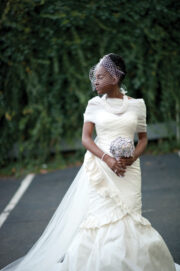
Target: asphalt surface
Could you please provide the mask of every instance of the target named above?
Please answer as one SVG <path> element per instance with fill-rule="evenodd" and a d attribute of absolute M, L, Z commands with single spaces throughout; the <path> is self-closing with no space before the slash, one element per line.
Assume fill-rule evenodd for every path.
<path fill-rule="evenodd" d="M 42 233 L 57 207 L 61 201 L 63 196 L 74 179 L 80 167 L 75 167 L 46 174 L 36 175 L 31 184 L 17 205 L 13 210 L 5 222 L 0 230 L 0 268 L 22 256 L 29 250 Z M 176 154 L 154 155 L 142 155 L 140 159 L 141 163 L 142 181 L 142 207 L 143 216 L 147 218 L 155 229 L 160 233 L 167 245 L 173 257 L 175 262 L 180 264 L 180 157 Z M 0 179 L 0 214 L 12 197 L 18 188 L 22 180 L 12 178 Z"/>

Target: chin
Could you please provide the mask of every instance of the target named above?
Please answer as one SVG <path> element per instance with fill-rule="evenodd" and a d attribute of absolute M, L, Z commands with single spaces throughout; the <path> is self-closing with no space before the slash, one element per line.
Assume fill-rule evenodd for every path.
<path fill-rule="evenodd" d="M 100 89 L 98 89 L 96 90 L 98 94 L 104 94 L 104 91 Z"/>
<path fill-rule="evenodd" d="M 103 95 L 104 93 L 100 91 L 99 92 L 98 90 L 97 95 Z"/>

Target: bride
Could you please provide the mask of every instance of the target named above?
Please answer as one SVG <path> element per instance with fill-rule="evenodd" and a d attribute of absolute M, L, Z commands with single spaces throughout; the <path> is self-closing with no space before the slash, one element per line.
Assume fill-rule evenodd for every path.
<path fill-rule="evenodd" d="M 82 143 L 87 150 L 84 157 L 84 161 L 81 167 L 41 236 L 29 251 L 22 257 L 4 267 L 1 271 L 127 271 L 175 271 L 180 270 L 180 265 L 175 263 L 166 244 L 161 236 L 141 213 L 142 204 L 141 197 L 141 178 L 140 157 L 146 147 L 147 143 L 146 105 L 143 98 L 137 99 L 128 97 L 121 84 L 126 74 L 126 68 L 123 59 L 118 55 L 110 53 L 99 60 L 97 64 L 90 69 L 89 75 L 93 91 L 97 91 L 100 96 L 96 96 L 89 100 L 84 115 L 84 122 L 82 134 Z M 134 149 L 133 155 L 129 157 L 122 156 L 118 158 L 114 157 L 110 149 L 111 142 L 119 137 L 133 141 L 135 133 L 138 133 L 138 143 Z M 95 127 L 97 135 L 95 141 L 91 138 Z"/>

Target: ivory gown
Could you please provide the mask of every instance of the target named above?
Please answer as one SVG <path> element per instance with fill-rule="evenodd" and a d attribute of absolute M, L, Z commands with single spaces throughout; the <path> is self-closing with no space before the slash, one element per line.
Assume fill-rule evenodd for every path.
<path fill-rule="evenodd" d="M 84 158 L 84 162 L 45 230 L 39 239 L 25 256 L 16 260 L 0 271 L 175 271 L 180 270 L 180 265 L 175 264 L 168 248 L 160 234 L 153 228 L 150 222 L 141 213 L 142 202 L 141 199 L 141 176 L 140 159 L 138 158 L 132 165 L 127 167 L 124 177 L 119 177 L 108 167 L 106 163 L 87 150 Z M 143 99 L 125 99 L 114 98 L 108 99 L 109 107 L 105 100 L 105 95 L 101 97 L 97 96 L 89 100 L 84 115 L 84 122 L 89 121 L 94 122 L 97 135 L 95 142 L 102 150 L 110 155 L 109 148 L 111 141 L 120 136 L 134 139 L 135 132 L 144 132 L 147 130 L 146 117 L 146 106 Z M 115 114 L 110 111 L 116 109 L 123 111 L 119 114 Z"/>
<path fill-rule="evenodd" d="M 89 191 L 90 199 L 88 211 L 86 217 L 80 226 L 80 230 L 69 248 L 59 271 L 161 271 L 172 271 L 179 270 L 179 266 L 175 264 L 167 246 L 159 233 L 154 229 L 149 221 L 141 215 L 141 210 L 142 206 L 141 189 L 141 176 L 140 159 L 138 158 L 132 165 L 127 167 L 124 177 L 118 177 L 105 163 L 88 151 L 85 153 L 84 166 L 89 178 Z M 124 112 L 118 115 L 111 112 L 111 109 L 104 104 L 105 95 L 101 97 L 97 96 L 88 101 L 88 105 L 84 114 L 84 122 L 89 121 L 94 122 L 97 136 L 95 142 L 102 150 L 112 156 L 109 150 L 110 142 L 119 136 L 126 137 L 134 140 L 134 136 L 136 132 L 147 132 L 146 115 L 146 107 L 144 99 L 128 99 L 127 105 L 124 105 Z M 108 98 L 108 104 L 114 108 L 122 106 L 123 100 L 118 98 Z"/>

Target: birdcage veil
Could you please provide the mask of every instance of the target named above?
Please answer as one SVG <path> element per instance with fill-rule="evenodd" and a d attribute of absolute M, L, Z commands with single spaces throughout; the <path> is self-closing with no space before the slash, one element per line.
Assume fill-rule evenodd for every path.
<path fill-rule="evenodd" d="M 100 80 L 101 80 L 101 85 L 101 86 L 105 86 L 110 84 L 113 82 L 113 78 L 114 78 L 118 81 L 123 78 L 124 78 L 125 74 L 124 70 L 123 72 L 120 66 L 114 63 L 110 57 L 110 54 L 107 54 L 100 58 L 99 62 L 91 67 L 89 71 L 89 78 L 91 82 L 92 91 L 95 91 L 97 88 L 97 80 Z M 104 68 L 103 80 L 102 81 L 100 77 L 98 78 L 99 75 L 97 74 L 98 70 L 101 66 Z M 121 93 L 125 94 L 127 93 L 127 89 L 125 85 L 123 84 L 122 83 L 119 89 Z"/>

